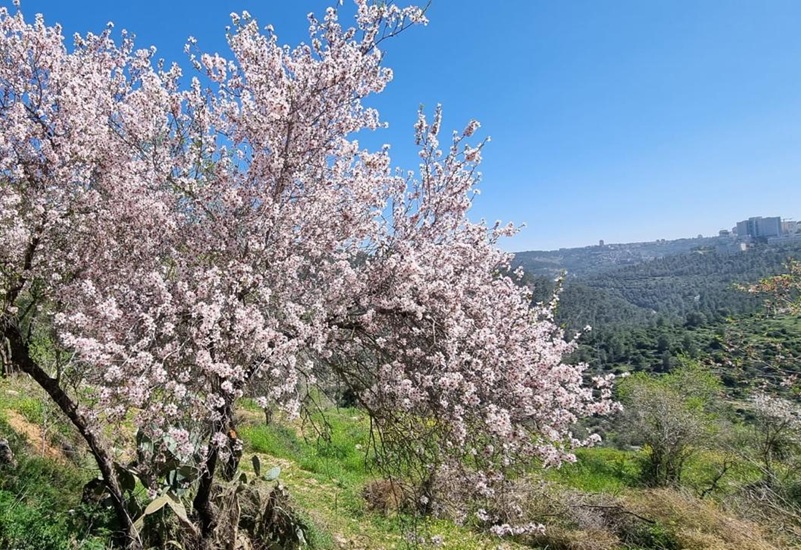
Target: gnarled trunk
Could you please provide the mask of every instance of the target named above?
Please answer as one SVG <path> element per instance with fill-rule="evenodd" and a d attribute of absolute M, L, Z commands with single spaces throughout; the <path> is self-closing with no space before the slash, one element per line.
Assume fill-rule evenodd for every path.
<path fill-rule="evenodd" d="M 85 419 L 78 411 L 77 405 L 63 390 L 56 379 L 51 377 L 32 358 L 27 340 L 20 332 L 16 322 L 6 316 L 2 321 L 3 335 L 8 345 L 11 362 L 23 372 L 27 374 L 45 391 L 72 423 L 86 442 L 102 475 L 106 487 L 111 497 L 113 508 L 127 540 L 127 546 L 133 550 L 141 549 L 141 542 L 126 505 L 126 500 L 114 470 L 113 460 L 103 443 L 89 427 Z"/>

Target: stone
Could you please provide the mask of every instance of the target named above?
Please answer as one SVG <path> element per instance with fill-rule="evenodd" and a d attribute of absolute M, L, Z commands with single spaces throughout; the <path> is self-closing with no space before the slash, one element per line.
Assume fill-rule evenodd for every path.
<path fill-rule="evenodd" d="M 10 466 L 11 468 L 15 468 L 17 464 L 12 450 L 7 440 L 5 439 L 0 439 L 0 467 Z"/>

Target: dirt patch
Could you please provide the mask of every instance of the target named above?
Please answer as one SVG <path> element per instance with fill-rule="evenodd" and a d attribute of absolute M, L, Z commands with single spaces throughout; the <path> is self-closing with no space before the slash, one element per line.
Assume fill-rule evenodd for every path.
<path fill-rule="evenodd" d="M 8 423 L 14 431 L 26 437 L 31 446 L 35 449 L 37 453 L 52 460 L 63 461 L 67 460 L 62 450 L 52 445 L 43 435 L 41 427 L 28 421 L 20 414 L 13 410 L 6 410 L 5 414 Z"/>

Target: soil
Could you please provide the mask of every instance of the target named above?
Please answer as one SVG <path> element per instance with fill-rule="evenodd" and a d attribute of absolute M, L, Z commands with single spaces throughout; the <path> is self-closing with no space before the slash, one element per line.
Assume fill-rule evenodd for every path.
<path fill-rule="evenodd" d="M 17 412 L 13 410 L 6 410 L 5 413 L 8 423 L 14 431 L 19 434 L 24 435 L 32 447 L 41 455 L 53 460 L 62 461 L 68 460 L 62 450 L 52 445 L 43 435 L 41 427 L 36 424 L 30 422 Z"/>

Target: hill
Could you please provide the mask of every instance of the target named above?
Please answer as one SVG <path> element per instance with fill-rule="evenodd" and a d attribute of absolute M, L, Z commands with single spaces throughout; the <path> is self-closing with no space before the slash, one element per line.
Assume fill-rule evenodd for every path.
<path fill-rule="evenodd" d="M 760 307 L 760 300 L 737 289 L 737 285 L 754 281 L 781 272 L 789 259 L 801 257 L 801 241 L 789 241 L 777 244 L 757 244 L 742 251 L 730 238 L 687 239 L 649 243 L 636 243 L 560 250 L 522 252 L 515 255 L 513 267 L 523 267 L 526 275 L 523 281 L 535 291 L 535 300 L 544 299 L 554 288 L 553 279 L 565 273 L 558 320 L 574 331 L 585 326 L 644 325 L 661 316 L 673 321 L 699 322 L 698 316 L 720 320 L 729 316 L 752 313 Z"/>
<path fill-rule="evenodd" d="M 709 238 L 699 238 L 615 244 L 570 248 L 548 251 L 524 251 L 516 253 L 514 261 L 516 266 L 522 266 L 529 274 L 555 277 L 566 271 L 570 277 L 580 277 L 623 266 L 636 265 L 658 258 L 690 252 L 694 250 L 714 248 L 723 251 L 732 251 L 738 249 L 737 243 L 729 237 L 713 237 Z"/>
<path fill-rule="evenodd" d="M 787 241 L 776 244 L 756 244 L 742 251 L 730 238 L 686 239 L 654 243 L 636 243 L 545 252 L 534 251 L 517 254 L 514 263 L 526 270 L 522 282 L 532 288 L 534 301 L 548 300 L 556 287 L 555 278 L 564 273 L 556 320 L 572 335 L 580 332 L 579 348 L 573 359 L 589 364 L 595 372 L 651 371 L 668 372 L 684 357 L 696 358 L 715 367 L 731 391 L 743 392 L 759 381 L 767 382 L 781 392 L 781 373 L 798 373 L 795 358 L 801 357 L 801 328 L 794 318 L 771 319 L 764 316 L 762 298 L 740 290 L 739 286 L 785 271 L 788 259 L 801 257 L 801 241 Z"/>

